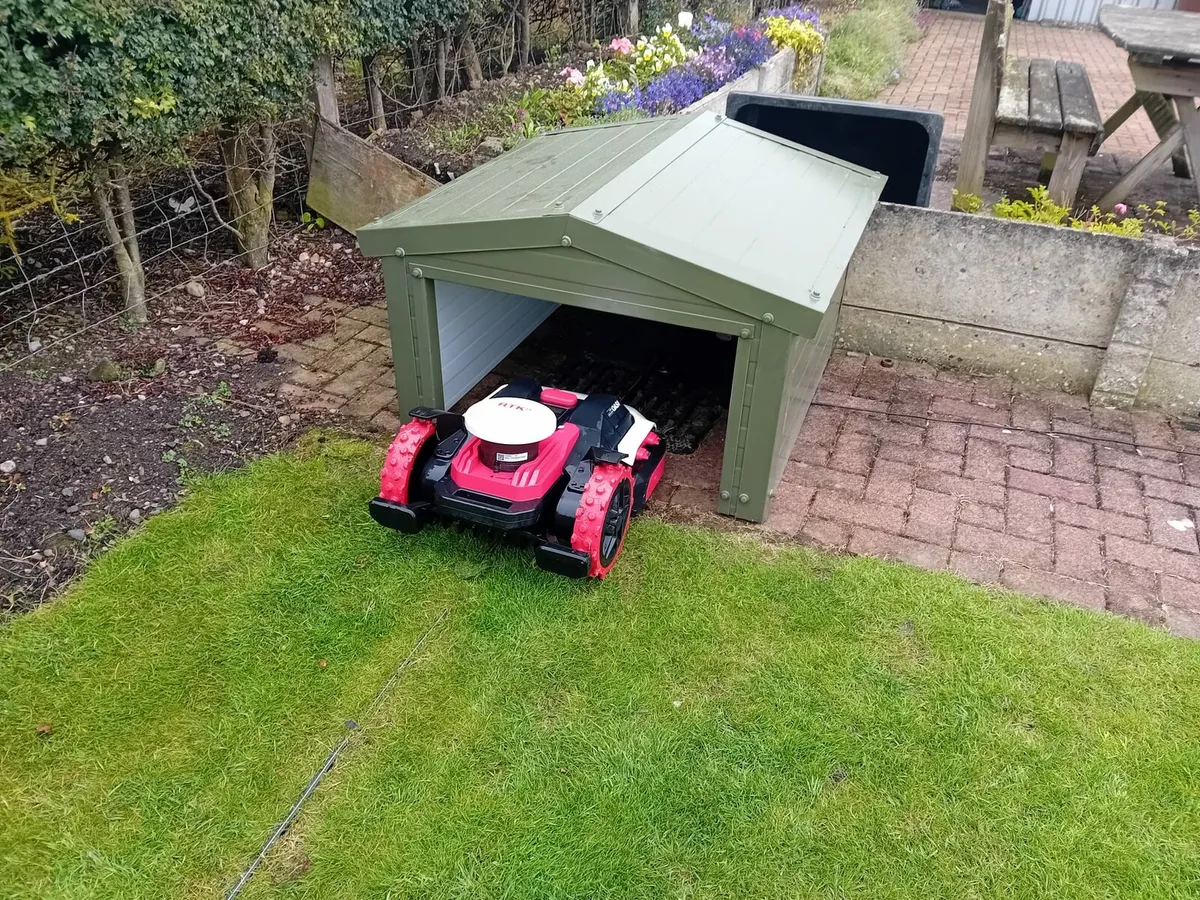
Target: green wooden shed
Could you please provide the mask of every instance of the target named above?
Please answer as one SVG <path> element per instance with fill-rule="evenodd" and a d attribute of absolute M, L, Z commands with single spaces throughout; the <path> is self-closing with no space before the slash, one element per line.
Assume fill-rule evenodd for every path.
<path fill-rule="evenodd" d="M 763 520 L 831 349 L 846 267 L 883 188 L 885 177 L 710 113 L 558 131 L 541 136 L 358 231 L 362 252 L 382 259 L 400 407 L 447 407 L 461 398 L 561 303 L 731 335 L 738 339 L 718 505 L 719 512 L 754 521 Z"/>

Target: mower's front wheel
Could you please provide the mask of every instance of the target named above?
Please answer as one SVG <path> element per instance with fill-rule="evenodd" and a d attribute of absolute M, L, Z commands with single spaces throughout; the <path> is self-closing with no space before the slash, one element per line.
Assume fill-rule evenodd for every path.
<path fill-rule="evenodd" d="M 395 504 L 408 504 L 420 498 L 414 496 L 414 477 L 419 477 L 422 465 L 436 442 L 436 425 L 432 420 L 414 419 L 401 427 L 390 447 L 381 473 L 380 498 Z"/>
<path fill-rule="evenodd" d="M 583 492 L 576 514 L 571 543 L 572 549 L 588 554 L 589 560 L 588 576 L 603 579 L 613 567 L 620 553 L 630 522 L 633 505 L 633 480 L 631 470 L 624 465 L 609 463 L 597 464 Z"/>

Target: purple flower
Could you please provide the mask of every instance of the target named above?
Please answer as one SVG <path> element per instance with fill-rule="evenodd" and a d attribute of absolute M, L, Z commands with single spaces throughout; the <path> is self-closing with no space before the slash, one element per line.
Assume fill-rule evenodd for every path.
<path fill-rule="evenodd" d="M 692 35 L 703 45 L 710 45 L 718 42 L 728 33 L 732 26 L 729 22 L 719 20 L 709 13 L 694 21 L 690 29 Z"/>
<path fill-rule="evenodd" d="M 733 78 L 736 68 L 736 64 L 728 55 L 723 47 L 708 47 L 703 50 L 685 65 L 701 76 L 708 85 L 710 90 L 718 88 Z"/>
<path fill-rule="evenodd" d="M 735 77 L 766 62 L 775 52 L 774 45 L 756 23 L 748 26 L 733 28 L 718 44 L 734 64 Z"/>
<path fill-rule="evenodd" d="M 680 111 L 700 99 L 709 91 L 703 77 L 686 65 L 674 68 L 662 76 L 650 82 L 642 91 L 641 108 L 652 114 L 659 114 Z"/>
<path fill-rule="evenodd" d="M 631 92 L 625 93 L 614 90 L 610 90 L 599 98 L 596 103 L 596 112 L 600 115 L 605 115 L 632 108 L 640 108 L 642 97 L 640 89 L 635 84 Z"/>

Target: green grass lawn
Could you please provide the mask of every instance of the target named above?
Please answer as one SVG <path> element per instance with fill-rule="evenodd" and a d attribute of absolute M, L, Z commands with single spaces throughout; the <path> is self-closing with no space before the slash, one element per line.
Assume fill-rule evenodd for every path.
<path fill-rule="evenodd" d="M 529 554 L 440 528 L 406 539 L 373 525 L 364 504 L 374 493 L 379 451 L 358 442 L 312 440 L 304 450 L 198 483 L 186 502 L 104 556 L 63 599 L 0 628 L 0 882 L 5 897 L 214 897 L 230 886 L 345 730 L 347 718 L 360 723 L 351 745 L 243 895 L 253 897 L 1188 897 L 1200 896 L 1200 646 L 1114 618 L 971 587 L 953 578 L 866 559 L 838 559 L 646 521 L 636 524 L 616 573 L 602 585 L 563 580 L 534 570 Z M 379 705 L 368 711 L 372 696 L 424 634 L 427 639 Z"/>

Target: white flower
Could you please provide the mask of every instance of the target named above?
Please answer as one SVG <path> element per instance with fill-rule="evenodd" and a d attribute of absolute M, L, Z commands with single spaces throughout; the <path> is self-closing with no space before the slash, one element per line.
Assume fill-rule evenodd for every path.
<path fill-rule="evenodd" d="M 672 31 L 670 24 L 666 23 L 661 27 L 660 32 L 662 35 L 667 36 L 671 35 Z"/>
<path fill-rule="evenodd" d="M 586 67 L 589 71 L 595 67 L 595 61 L 590 59 L 587 62 Z"/>

